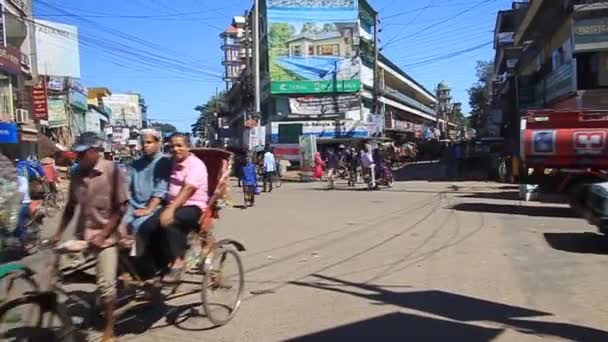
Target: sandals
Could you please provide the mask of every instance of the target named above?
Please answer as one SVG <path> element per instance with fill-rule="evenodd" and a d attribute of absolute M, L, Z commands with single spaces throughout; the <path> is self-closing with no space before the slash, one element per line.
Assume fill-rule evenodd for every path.
<path fill-rule="evenodd" d="M 162 282 L 166 284 L 176 284 L 180 282 L 181 281 L 181 277 L 184 270 L 184 267 L 180 268 L 174 268 L 172 267 L 166 275 L 162 278 Z"/>

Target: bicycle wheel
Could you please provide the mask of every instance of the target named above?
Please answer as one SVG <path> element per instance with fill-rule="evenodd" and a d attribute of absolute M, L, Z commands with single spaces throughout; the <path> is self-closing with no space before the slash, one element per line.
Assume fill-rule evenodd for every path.
<path fill-rule="evenodd" d="M 15 271 L 11 271 L 0 278 L 0 304 L 4 303 L 28 293 L 35 293 L 39 291 L 39 287 L 38 283 L 23 270 L 17 270 Z"/>
<path fill-rule="evenodd" d="M 229 247 L 218 247 L 212 255 L 207 257 L 211 260 L 203 262 L 205 266 L 205 272 L 202 285 L 202 305 L 208 319 L 217 326 L 222 326 L 229 322 L 235 315 L 241 303 L 244 289 L 244 271 L 240 257 L 237 251 Z"/>
<path fill-rule="evenodd" d="M 63 306 L 57 302 L 56 294 L 48 292 L 21 297 L 7 302 L 0 306 L 0 340 L 7 341 L 24 341 L 77 342 L 84 341 L 84 337 L 73 326 Z"/>

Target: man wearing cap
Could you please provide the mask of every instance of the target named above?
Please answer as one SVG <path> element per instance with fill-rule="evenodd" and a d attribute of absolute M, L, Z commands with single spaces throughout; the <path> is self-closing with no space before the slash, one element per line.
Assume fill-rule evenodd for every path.
<path fill-rule="evenodd" d="M 59 241 L 68 224 L 75 216 L 76 206 L 80 207 L 79 214 L 76 218 L 77 222 L 77 235 L 81 238 L 90 242 L 92 252 L 97 253 L 96 275 L 98 288 L 100 292 L 105 309 L 106 324 L 102 341 L 113 341 L 115 286 L 118 260 L 117 235 L 117 228 L 125 211 L 126 203 L 128 199 L 126 189 L 124 176 L 113 162 L 103 159 L 100 155 L 103 151 L 103 141 L 95 132 L 86 132 L 81 135 L 72 150 L 78 154 L 79 167 L 76 173 L 71 179 L 68 200 L 59 228 L 53 240 Z"/>
<path fill-rule="evenodd" d="M 142 139 L 143 153 L 142 157 L 133 162 L 129 171 L 129 188 L 131 197 L 128 203 L 127 212 L 125 216 L 125 222 L 129 225 L 136 236 L 136 249 L 138 255 L 142 255 L 143 250 L 150 244 L 151 235 L 157 227 L 154 224 L 153 220 L 148 219 L 158 210 L 159 210 L 166 199 L 168 188 L 169 177 L 173 166 L 171 159 L 160 152 L 161 142 L 161 133 L 153 129 L 147 129 L 142 132 Z M 159 258 L 155 258 L 156 266 L 160 267 L 162 262 Z M 154 255 L 158 256 L 159 252 Z"/>

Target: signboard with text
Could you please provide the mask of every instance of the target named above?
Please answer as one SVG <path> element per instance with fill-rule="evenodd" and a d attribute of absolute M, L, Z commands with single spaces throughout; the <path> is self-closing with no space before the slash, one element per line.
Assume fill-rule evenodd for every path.
<path fill-rule="evenodd" d="M 17 74 L 21 73 L 21 55 L 20 51 L 14 48 L 7 46 L 0 46 L 0 70 L 4 71 L 11 74 Z"/>
<path fill-rule="evenodd" d="M 45 77 L 41 76 L 37 84 L 32 87 L 33 114 L 33 118 L 40 120 L 47 120 L 48 118 L 47 88 L 47 82 Z"/>
<path fill-rule="evenodd" d="M 48 128 L 54 128 L 63 127 L 68 125 L 68 118 L 66 108 L 66 101 L 64 96 L 57 96 L 59 97 L 52 98 L 48 100 Z"/>
<path fill-rule="evenodd" d="M 574 45 L 574 52 L 586 52 L 599 51 L 608 49 L 608 17 L 600 17 L 598 18 L 580 18 L 574 19 L 573 31 Z"/>
<path fill-rule="evenodd" d="M 348 117 L 352 114 L 359 114 L 361 110 L 360 97 L 354 94 L 341 94 L 343 95 L 290 97 L 289 100 L 291 115 L 296 116 L 305 116 L 309 115 L 320 116 L 335 116 Z"/>

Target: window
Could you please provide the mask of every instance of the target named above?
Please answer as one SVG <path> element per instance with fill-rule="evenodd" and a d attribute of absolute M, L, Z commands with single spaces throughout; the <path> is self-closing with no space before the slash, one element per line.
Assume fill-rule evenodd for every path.
<path fill-rule="evenodd" d="M 308 47 L 308 54 L 309 56 L 313 56 L 315 55 L 314 46 L 313 47 L 312 45 Z"/>
<path fill-rule="evenodd" d="M 0 13 L 1 17 L 0 24 L 0 45 L 4 46 L 5 45 L 4 36 L 4 9 L 1 3 L 0 6 Z"/>
<path fill-rule="evenodd" d="M 302 47 L 300 45 L 296 45 L 292 47 L 292 56 L 302 56 Z"/>
<path fill-rule="evenodd" d="M 339 54 L 339 45 L 337 44 L 332 44 L 330 45 L 320 45 L 319 47 L 319 51 L 320 51 L 319 55 L 326 56 L 338 56 Z"/>

